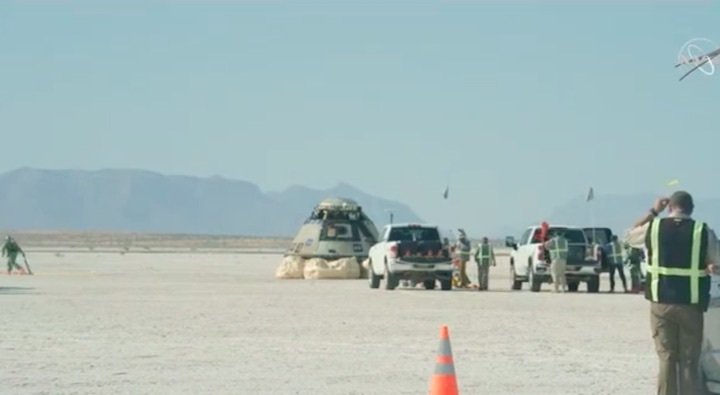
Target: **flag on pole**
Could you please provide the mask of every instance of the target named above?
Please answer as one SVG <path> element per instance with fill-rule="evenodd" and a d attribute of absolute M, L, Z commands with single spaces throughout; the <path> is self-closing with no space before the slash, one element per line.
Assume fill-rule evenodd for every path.
<path fill-rule="evenodd" d="M 667 186 L 673 186 L 678 184 L 680 182 L 676 179 L 674 179 L 670 181 L 667 184 Z"/>
<path fill-rule="evenodd" d="M 586 202 L 588 202 L 594 199 L 594 191 L 592 187 L 590 187 L 587 194 L 586 198 Z"/>
<path fill-rule="evenodd" d="M 449 193 L 449 186 L 446 186 L 445 190 L 443 194 L 443 198 L 446 199 L 448 199 Z"/>

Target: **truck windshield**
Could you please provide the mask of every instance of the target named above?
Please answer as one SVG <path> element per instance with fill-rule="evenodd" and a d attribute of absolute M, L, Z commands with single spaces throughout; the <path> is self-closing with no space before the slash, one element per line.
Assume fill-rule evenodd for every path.
<path fill-rule="evenodd" d="M 563 233 L 564 238 L 568 240 L 569 244 L 570 243 L 586 244 L 586 240 L 584 232 L 580 229 L 572 229 L 556 227 L 549 227 L 548 238 L 551 238 L 555 236 L 559 233 Z M 541 229 L 537 228 L 534 233 L 532 239 L 532 243 L 537 243 L 541 242 L 540 237 L 540 230 Z"/>
<path fill-rule="evenodd" d="M 440 241 L 440 236 L 438 231 L 436 228 L 422 227 L 393 227 L 388 236 L 388 241 Z"/>
<path fill-rule="evenodd" d="M 610 238 L 611 232 L 609 229 L 601 228 L 585 228 L 584 232 L 587 238 L 590 243 L 594 243 L 602 245 L 610 243 Z"/>

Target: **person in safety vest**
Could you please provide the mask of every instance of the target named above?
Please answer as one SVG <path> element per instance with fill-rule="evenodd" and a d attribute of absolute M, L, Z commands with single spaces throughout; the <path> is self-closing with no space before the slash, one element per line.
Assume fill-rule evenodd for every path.
<path fill-rule="evenodd" d="M 660 363 L 657 394 L 666 395 L 702 394 L 698 367 L 703 339 L 704 312 L 708 309 L 710 297 L 710 273 L 717 273 L 718 257 L 718 243 L 714 232 L 706 223 L 690 218 L 694 208 L 692 196 L 684 191 L 677 191 L 668 198 L 659 198 L 648 213 L 629 230 L 625 238 L 626 243 L 633 248 L 646 248 L 648 265 L 646 278 L 645 295 L 650 304 L 652 335 Z M 661 219 L 656 217 L 668 206 L 669 216 Z"/>
<path fill-rule="evenodd" d="M 477 246 L 474 256 L 478 269 L 478 290 L 481 291 L 488 290 L 489 274 L 489 265 L 496 266 L 496 261 L 493 247 L 490 245 L 487 237 L 483 237 L 481 242 Z"/>
<path fill-rule="evenodd" d="M 555 293 L 559 291 L 566 292 L 567 290 L 566 270 L 568 251 L 568 242 L 562 233 L 558 233 L 548 241 L 544 243 L 544 247 L 549 251 L 551 260 L 551 274 Z"/>
<path fill-rule="evenodd" d="M 624 250 L 616 235 L 612 235 L 611 241 L 607 245 L 605 249 L 609 264 L 609 270 L 610 288 L 609 292 L 614 292 L 615 284 L 615 272 L 617 271 L 623 286 L 624 292 L 628 293 L 627 283 L 624 270 L 624 259 L 623 254 Z"/>
<path fill-rule="evenodd" d="M 466 271 L 467 263 L 470 259 L 470 255 L 472 247 L 470 242 L 464 230 L 462 229 L 458 229 L 458 239 L 456 244 L 456 248 L 457 256 L 460 262 L 459 269 L 459 287 L 462 288 L 468 287 L 471 283 L 467 275 Z"/>
<path fill-rule="evenodd" d="M 636 248 L 629 247 L 626 243 L 625 247 L 626 249 L 626 261 L 629 267 L 630 272 L 631 286 L 631 293 L 640 293 L 642 275 L 641 274 L 641 262 L 643 258 L 643 250 Z"/>

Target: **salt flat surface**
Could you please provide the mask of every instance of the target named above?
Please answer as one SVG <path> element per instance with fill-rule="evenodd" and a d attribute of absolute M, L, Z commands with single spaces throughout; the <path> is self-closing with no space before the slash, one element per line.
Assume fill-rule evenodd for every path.
<path fill-rule="evenodd" d="M 552 294 L 548 284 L 541 293 L 510 291 L 506 257 L 492 271 L 489 291 L 370 290 L 364 280 L 275 280 L 274 275 L 280 255 L 76 253 L 62 256 L 38 252 L 28 256 L 36 276 L 0 276 L 0 323 L 0 393 L 10 395 L 43 394 L 143 395 L 220 394 L 426 394 L 434 364 L 440 324 L 448 324 L 461 394 L 528 395 L 653 394 L 657 365 L 649 331 L 649 308 L 642 296 L 618 294 Z"/>

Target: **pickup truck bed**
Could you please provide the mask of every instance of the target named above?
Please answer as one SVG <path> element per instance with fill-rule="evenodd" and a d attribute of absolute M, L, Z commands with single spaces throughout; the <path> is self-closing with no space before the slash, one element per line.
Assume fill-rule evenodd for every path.
<path fill-rule="evenodd" d="M 450 258 L 448 250 L 443 248 L 442 242 L 438 241 L 399 241 L 397 245 L 398 247 L 398 256 L 399 260 L 410 263 L 433 264 L 431 263 L 447 262 Z"/>
<path fill-rule="evenodd" d="M 568 246 L 568 250 L 567 265 L 580 266 L 589 265 L 593 265 L 596 263 L 593 261 L 586 261 L 586 245 L 570 244 Z M 545 261 L 549 263 L 551 262 L 549 250 L 545 250 Z"/>
<path fill-rule="evenodd" d="M 542 225 L 528 227 L 519 245 L 515 242 L 513 237 L 506 238 L 506 245 L 513 248 L 511 255 L 511 289 L 516 290 L 522 289 L 522 283 L 528 282 L 532 292 L 539 292 L 543 283 L 548 283 L 552 281 L 550 271 L 551 261 L 549 252 L 541 247 L 541 242 L 560 233 L 568 242 L 568 252 L 566 274 L 568 286 L 568 290 L 572 292 L 577 291 L 580 282 L 587 282 L 588 292 L 599 292 L 599 275 L 601 270 L 600 263 L 590 257 L 589 245 L 583 228 L 568 226 L 549 226 L 546 238 L 542 240 L 543 229 Z"/>
<path fill-rule="evenodd" d="M 369 250 L 369 266 L 368 276 L 370 288 L 379 288 L 381 280 L 385 279 L 385 288 L 389 290 L 395 289 L 403 279 L 418 283 L 423 283 L 426 289 L 434 289 L 438 280 L 443 290 L 451 290 L 453 266 L 449 250 L 441 238 L 436 226 L 413 224 L 391 224 L 384 227 L 382 239 Z"/>

